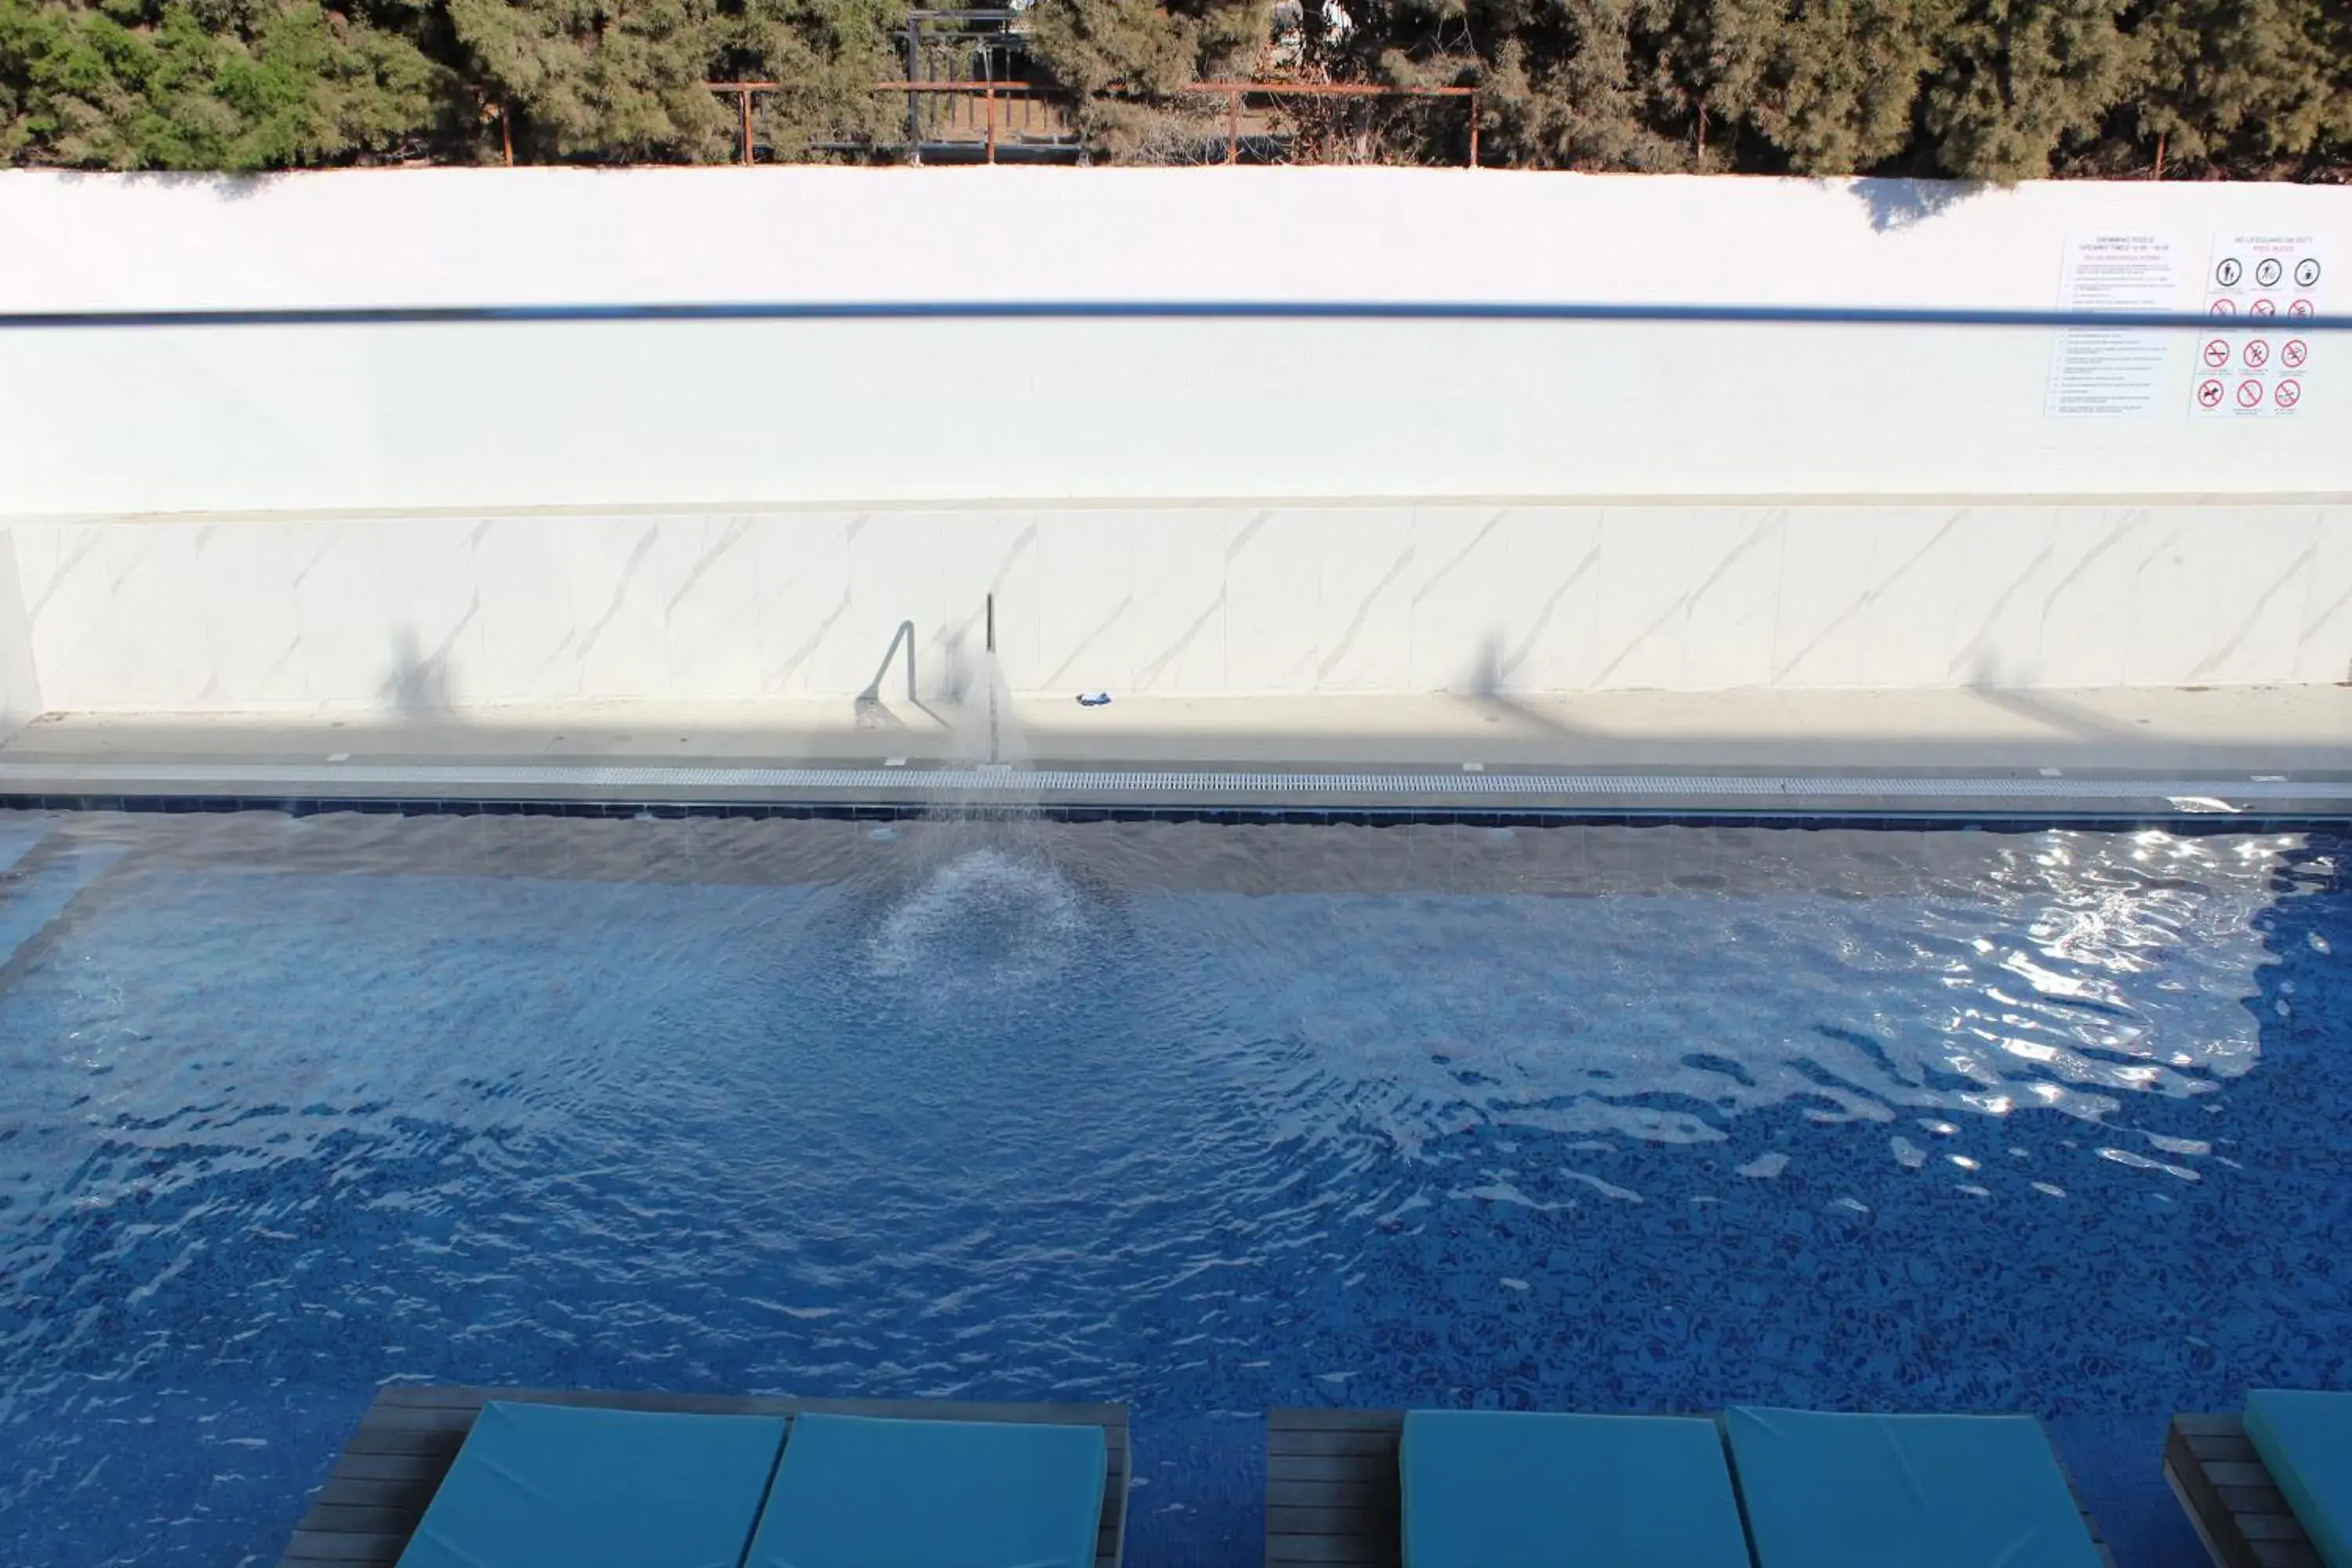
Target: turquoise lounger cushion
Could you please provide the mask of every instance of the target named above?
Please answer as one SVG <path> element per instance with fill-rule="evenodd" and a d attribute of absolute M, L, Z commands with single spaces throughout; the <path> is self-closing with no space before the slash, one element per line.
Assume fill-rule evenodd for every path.
<path fill-rule="evenodd" d="M 1400 1448 L 1403 1568 L 1748 1568 L 1748 1554 L 1719 1433 L 1711 1420 L 1691 1418 L 1489 1412 L 1409 1412 Z"/>
<path fill-rule="evenodd" d="M 405 1568 L 737 1568 L 766 1493 L 786 1431 L 782 1418 L 646 1413 L 515 1402 L 486 1404 L 398 1563 Z"/>
<path fill-rule="evenodd" d="M 2352 1568 L 2352 1394 L 2257 1389 L 2247 1395 L 2243 1422 L 2248 1436 L 2295 1515 L 2329 1568 Z"/>
<path fill-rule="evenodd" d="M 748 1558 L 747 1568 L 1093 1568 L 1106 1484 L 1107 1447 L 1103 1429 L 1091 1426 L 912 1420 L 811 1415 L 797 1416 Z"/>
<path fill-rule="evenodd" d="M 1759 1568 L 2101 1568 L 2099 1557 L 2059 1464 L 2038 1422 L 2024 1416 L 1841 1415 L 1735 1406 L 1723 1419 Z"/>

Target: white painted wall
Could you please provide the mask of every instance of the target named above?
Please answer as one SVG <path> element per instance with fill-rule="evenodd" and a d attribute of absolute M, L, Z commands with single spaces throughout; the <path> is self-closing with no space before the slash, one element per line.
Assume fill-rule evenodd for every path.
<path fill-rule="evenodd" d="M 2161 413 L 2112 419 L 2046 418 L 2047 331 L 1752 326 L 940 321 L 0 333 L 0 517 L 403 509 L 1205 498 L 2269 497 L 2352 492 L 2352 364 L 2315 363 L 2297 418 L 2198 420 L 2189 416 L 2191 341 L 2175 345 Z M 2352 189 L 2211 184 L 2031 184 L 2006 191 L 1865 183 L 1342 170 L 761 170 L 355 172 L 244 182 L 0 173 L 0 310 L 530 301 L 1219 299 L 1517 300 L 2053 308 L 2070 233 L 2162 232 L 2182 246 L 2187 310 L 2214 236 L 2250 231 L 2320 235 L 2339 274 L 2352 274 Z M 2352 310 L 2352 288 L 2338 275 L 2328 309 Z"/>
<path fill-rule="evenodd" d="M 646 698 L 700 701 L 853 695 L 869 681 L 901 619 L 916 622 L 926 692 L 950 693 L 979 647 L 983 595 L 997 594 L 1000 658 L 1015 689 L 1045 693 L 1267 693 L 1866 687 L 2212 685 L 2338 681 L 2352 674 L 2352 505 L 1436 506 L 894 510 L 17 525 L 33 642 L 48 705 L 68 710 L 330 710 Z"/>

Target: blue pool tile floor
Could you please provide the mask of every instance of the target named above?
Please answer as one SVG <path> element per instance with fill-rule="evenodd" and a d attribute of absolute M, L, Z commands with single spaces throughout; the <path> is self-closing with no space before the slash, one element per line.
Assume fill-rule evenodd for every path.
<path fill-rule="evenodd" d="M 2042 1416 L 2124 1568 L 2189 1568 L 2200 1553 L 2157 1471 L 2167 1411 L 2234 1408 L 2252 1385 L 2352 1386 L 2352 916 L 2337 841 L 2321 835 L 1614 828 L 411 818 L 13 815 L 0 833 L 0 1527 L 11 1568 L 210 1568 L 270 1563 L 377 1385 L 391 1382 L 1129 1402 L 1138 1455 L 1131 1560 L 1143 1568 L 1249 1563 L 1260 1551 L 1263 1410 L 1295 1404 L 1706 1411 L 1740 1401 L 1875 1409 L 2023 1410 Z"/>

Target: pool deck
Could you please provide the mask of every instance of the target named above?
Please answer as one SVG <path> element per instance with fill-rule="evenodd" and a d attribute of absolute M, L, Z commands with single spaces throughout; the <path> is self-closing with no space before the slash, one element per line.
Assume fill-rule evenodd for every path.
<path fill-rule="evenodd" d="M 2219 1568 L 2322 1568 L 2322 1558 L 2246 1434 L 2241 1415 L 2185 1413 L 2173 1418 L 2163 1454 L 2163 1476 L 2187 1513 L 2209 1555 Z"/>
<path fill-rule="evenodd" d="M 485 1403 L 495 1400 L 692 1414 L 783 1415 L 825 1413 L 916 1419 L 965 1420 L 1101 1426 L 1108 1446 L 1103 1511 L 1097 1537 L 1096 1568 L 1118 1568 L 1123 1550 L 1131 1467 L 1126 1407 L 1114 1405 L 839 1400 L 611 1392 L 539 1391 L 406 1385 L 381 1389 L 314 1500 L 280 1560 L 280 1568 L 394 1568 Z"/>
<path fill-rule="evenodd" d="M 992 728 L 985 704 L 798 699 L 713 707 L 638 702 L 410 712 L 56 713 L 0 740 L 0 795 L 18 801 L 180 799 L 768 803 L 903 805 L 943 795 L 1025 791 L 1048 805 L 1137 809 L 1231 803 L 1375 809 L 1525 809 L 1661 814 L 1728 812 L 2146 817 L 2231 812 L 2298 818 L 2352 816 L 2352 687 L 2027 690 L 1617 692 L 1573 696 L 1134 697 L 1087 709 L 1068 699 L 1014 699 Z"/>

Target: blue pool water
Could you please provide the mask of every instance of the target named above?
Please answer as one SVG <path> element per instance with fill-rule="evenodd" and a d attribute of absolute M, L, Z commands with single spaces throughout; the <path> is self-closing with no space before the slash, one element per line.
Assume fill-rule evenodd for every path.
<path fill-rule="evenodd" d="M 373 1390 L 388 1379 L 912 1396 L 1119 1398 L 1133 1405 L 1139 1461 L 1129 1559 L 1141 1567 L 1255 1560 L 1261 1410 L 1286 1402 L 1706 1410 L 1739 1399 L 1898 1409 L 2026 1409 L 2045 1416 L 2127 1568 L 2198 1560 L 2154 1469 L 2165 1411 L 2232 1405 L 2249 1385 L 2352 1384 L 2352 919 L 2336 841 L 2296 836 L 1117 824 L 1045 826 L 424 816 L 41 816 L 0 814 L 0 1538 L 15 1568 L 268 1563 Z"/>

